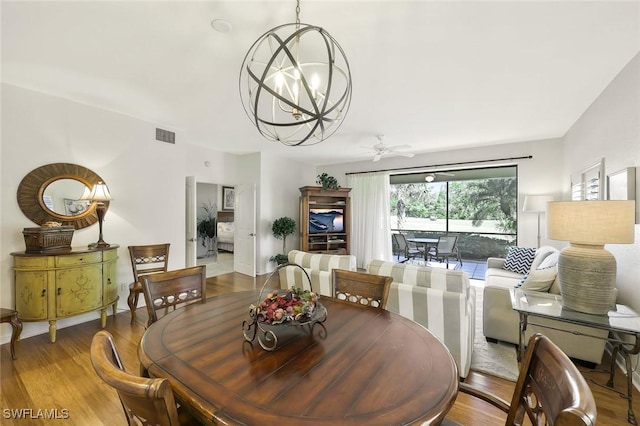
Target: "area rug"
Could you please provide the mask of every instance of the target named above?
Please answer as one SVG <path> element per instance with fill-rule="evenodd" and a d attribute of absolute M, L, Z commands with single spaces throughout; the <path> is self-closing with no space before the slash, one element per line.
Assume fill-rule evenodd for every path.
<path fill-rule="evenodd" d="M 482 373 L 498 377 L 515 382 L 517 380 L 518 372 L 517 356 L 515 345 L 501 342 L 495 343 L 487 342 L 483 333 L 482 324 L 483 294 L 484 281 L 471 280 L 476 292 L 476 320 L 474 349 L 471 361 L 471 370 Z"/>

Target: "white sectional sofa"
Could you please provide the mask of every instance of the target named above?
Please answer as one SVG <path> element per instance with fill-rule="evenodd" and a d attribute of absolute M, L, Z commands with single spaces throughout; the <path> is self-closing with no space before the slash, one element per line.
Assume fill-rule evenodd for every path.
<path fill-rule="evenodd" d="M 391 276 L 393 280 L 387 302 L 387 310 L 397 313 L 422 325 L 429 330 L 445 344 L 454 357 L 461 377 L 466 377 L 469 372 L 473 348 L 475 325 L 475 290 L 471 286 L 466 272 L 372 260 L 366 269 L 368 273 L 386 276 Z M 355 255 L 339 255 L 315 254 L 294 250 L 288 253 L 288 261 L 304 268 L 311 278 L 310 288 L 303 271 L 295 266 L 285 266 L 279 270 L 280 288 L 289 288 L 294 286 L 312 290 L 323 296 L 332 297 L 331 271 L 336 268 L 357 271 Z"/>
<path fill-rule="evenodd" d="M 294 263 L 302 267 L 309 274 L 311 281 L 309 289 L 309 283 L 303 272 L 300 268 L 293 266 L 286 266 L 279 270 L 280 287 L 284 289 L 290 288 L 294 286 L 308 290 L 314 291 L 322 296 L 332 297 L 332 292 L 331 273 L 332 269 L 341 269 L 353 271 L 357 271 L 356 261 L 356 257 L 352 255 L 340 255 L 318 254 L 311 253 L 295 250 L 288 252 L 288 259 L 289 263 Z"/>
<path fill-rule="evenodd" d="M 519 340 L 519 314 L 513 310 L 509 290 L 521 281 L 526 274 L 519 273 L 504 269 L 505 258 L 488 258 L 485 280 L 486 280 L 483 292 L 483 332 L 486 338 L 517 344 Z M 553 320 L 535 317 L 529 320 L 549 327 L 540 327 L 530 324 L 527 328 L 524 342 L 528 341 L 531 335 L 537 332 L 545 334 L 570 357 L 598 364 L 601 362 L 606 342 L 603 338 L 607 336 L 607 331 L 560 322 Z M 558 250 L 548 246 L 544 246 L 537 249 L 532 263 L 527 273 L 529 280 L 526 284 L 526 291 L 541 291 L 560 295 L 560 286 L 553 272 L 557 273 L 557 263 L 553 269 L 553 261 L 557 261 Z M 596 337 L 590 337 L 573 334 L 575 332 L 591 335 Z M 545 289 L 549 284 L 549 279 L 551 287 Z"/>
<path fill-rule="evenodd" d="M 380 275 L 391 276 L 393 280 L 387 302 L 387 310 L 397 313 L 422 325 L 429 330 L 445 344 L 453 356 L 457 365 L 460 377 L 466 377 L 469 372 L 473 348 L 475 328 L 475 290 L 470 284 L 467 272 L 373 260 L 367 267 L 367 272 Z"/>

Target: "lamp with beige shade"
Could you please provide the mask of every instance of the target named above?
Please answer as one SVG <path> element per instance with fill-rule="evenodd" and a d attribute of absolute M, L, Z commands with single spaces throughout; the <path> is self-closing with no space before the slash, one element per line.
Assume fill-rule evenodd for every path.
<path fill-rule="evenodd" d="M 604 248 L 604 244 L 630 244 L 634 242 L 634 223 L 635 201 L 559 201 L 547 203 L 547 223 L 548 237 L 555 240 L 569 241 L 570 245 L 561 251 L 558 262 L 558 278 L 562 292 L 563 307 L 585 313 L 601 315 L 607 314 L 615 303 L 616 291 L 616 261 L 614 256 Z"/>
<path fill-rule="evenodd" d="M 537 247 L 540 247 L 541 234 L 540 233 L 540 222 L 541 214 L 546 212 L 547 203 L 554 200 L 552 195 L 525 195 L 523 207 L 523 212 L 532 212 L 537 214 Z"/>

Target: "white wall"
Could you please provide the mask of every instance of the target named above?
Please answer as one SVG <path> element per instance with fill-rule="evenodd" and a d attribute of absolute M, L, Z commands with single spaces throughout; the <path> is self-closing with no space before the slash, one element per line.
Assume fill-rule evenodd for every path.
<path fill-rule="evenodd" d="M 337 178 L 341 186 L 346 186 L 346 173 L 414 167 L 434 166 L 462 162 L 474 162 L 473 164 L 444 166 L 440 169 L 511 164 L 518 164 L 518 245 L 535 247 L 537 243 L 537 215 L 522 212 L 524 196 L 528 194 L 551 194 L 559 199 L 563 191 L 562 182 L 563 151 L 562 140 L 558 139 L 547 140 L 523 142 L 455 150 L 418 155 L 412 158 L 397 157 L 381 160 L 377 162 L 367 161 L 320 167 L 318 173 L 325 172 Z M 544 223 L 541 223 L 541 245 L 559 246 L 557 242 L 545 238 Z M 509 158 L 524 157 L 532 156 L 532 159 L 508 160 Z M 475 163 L 493 159 L 506 159 L 496 162 Z"/>
<path fill-rule="evenodd" d="M 282 252 L 282 241 L 275 238 L 272 233 L 271 228 L 274 220 L 284 216 L 290 217 L 296 221 L 297 226 L 294 234 L 287 237 L 286 242 L 286 251 L 300 248 L 299 206 L 300 186 L 315 185 L 315 168 L 303 164 L 290 161 L 284 161 L 270 154 L 262 153 L 261 169 L 261 214 L 260 225 L 263 232 L 259 234 L 261 241 L 260 246 L 264 247 L 263 255 L 259 262 L 262 273 L 274 270 L 276 266 L 275 262 L 270 262 L 269 257 Z"/>
<path fill-rule="evenodd" d="M 186 136 L 176 128 L 176 145 L 155 141 L 156 124 L 108 111 L 4 84 L 2 88 L 1 178 L 0 201 L 0 277 L 0 304 L 7 307 L 14 306 L 14 294 L 11 252 L 25 250 L 22 228 L 35 226 L 19 209 L 16 199 L 17 187 L 24 176 L 35 168 L 45 164 L 63 162 L 79 164 L 93 170 L 105 180 L 114 198 L 105 219 L 103 232 L 106 242 L 120 245 L 117 283 L 125 290 L 119 290 L 119 309 L 127 309 L 126 300 L 132 275 L 126 247 L 133 244 L 171 242 L 170 269 L 184 268 L 185 179 L 186 175 L 195 175 L 200 180 L 214 180 L 221 183 L 235 180 L 235 156 L 205 149 L 188 146 Z M 91 226 L 74 233 L 72 245 L 81 247 L 98 240 L 98 226 Z M 47 321 L 36 323 L 25 323 L 23 337 L 48 332 Z M 80 316 L 58 321 L 58 328 L 97 318 L 99 313 L 90 313 Z M 1 342 L 8 341 L 10 328 L 2 327 Z M 209 159 L 214 167 L 206 167 L 202 159 Z"/>
<path fill-rule="evenodd" d="M 609 174 L 627 167 L 640 167 L 640 162 L 640 54 L 635 56 L 576 122 L 565 136 L 565 153 L 564 157 L 565 181 L 573 174 L 589 166 L 599 159 L 604 158 L 605 174 Z M 636 311 L 640 311 L 640 291 L 638 291 L 640 272 L 640 225 L 635 225 L 635 244 L 627 245 L 606 245 L 607 249 L 615 255 L 618 265 L 617 276 L 618 302 L 632 306 Z M 636 211 L 640 213 L 640 168 L 636 174 Z M 564 186 L 566 199 L 569 199 L 568 183 Z"/>

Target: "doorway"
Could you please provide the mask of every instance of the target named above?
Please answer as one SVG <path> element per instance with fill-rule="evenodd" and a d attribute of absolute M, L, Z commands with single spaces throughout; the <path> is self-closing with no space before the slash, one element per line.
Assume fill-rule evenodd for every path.
<path fill-rule="evenodd" d="M 223 185 L 200 182 L 196 182 L 196 265 L 206 265 L 206 276 L 209 277 L 234 272 L 234 246 L 233 242 L 234 234 L 234 212 L 222 210 Z"/>

